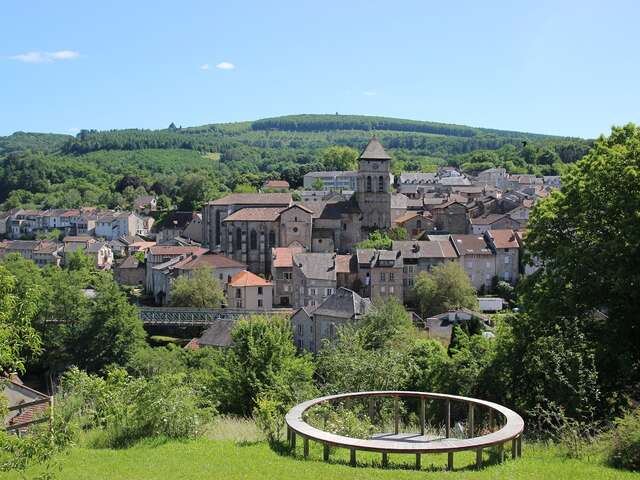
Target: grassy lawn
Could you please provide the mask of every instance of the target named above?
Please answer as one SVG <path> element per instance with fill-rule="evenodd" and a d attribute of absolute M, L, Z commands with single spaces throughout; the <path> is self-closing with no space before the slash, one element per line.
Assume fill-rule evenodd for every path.
<path fill-rule="evenodd" d="M 486 467 L 476 472 L 472 467 L 475 457 L 473 453 L 456 453 L 456 471 L 452 473 L 443 471 L 446 455 L 423 457 L 421 472 L 409 469 L 415 457 L 406 455 L 391 455 L 389 469 L 374 468 L 371 462 L 379 462 L 379 456 L 358 451 L 358 468 L 347 466 L 348 452 L 343 450 L 333 451 L 330 464 L 321 462 L 321 447 L 312 444 L 310 460 L 301 459 L 302 449 L 299 445 L 295 457 L 277 453 L 263 441 L 240 441 L 203 438 L 197 440 L 180 442 L 147 441 L 130 448 L 119 450 L 76 447 L 59 459 L 60 472 L 56 472 L 56 478 L 97 480 L 172 479 L 266 479 L 291 480 L 316 479 L 324 480 L 339 479 L 441 479 L 551 479 L 555 480 L 592 479 L 640 479 L 640 474 L 621 471 L 603 466 L 598 455 L 581 460 L 567 459 L 555 448 L 523 443 L 523 458 L 513 461 L 508 459 L 503 465 L 491 464 L 490 455 L 485 455 Z M 27 471 L 26 478 L 32 478 L 40 472 L 39 467 Z M 14 479 L 24 478 L 17 474 L 6 474 L 1 478 Z"/>

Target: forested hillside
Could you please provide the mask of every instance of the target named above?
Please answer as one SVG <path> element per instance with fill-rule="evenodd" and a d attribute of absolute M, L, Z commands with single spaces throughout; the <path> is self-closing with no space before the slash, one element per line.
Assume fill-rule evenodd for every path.
<path fill-rule="evenodd" d="M 306 172 L 331 168 L 325 157 L 327 147 L 341 146 L 360 150 L 373 134 L 377 135 L 392 156 L 394 173 L 405 171 L 431 171 L 439 165 L 456 165 L 469 172 L 500 165 L 515 173 L 556 174 L 585 154 L 591 142 L 581 139 L 477 128 L 458 125 L 379 117 L 344 115 L 295 115 L 254 121 L 183 128 L 174 125 L 162 130 L 131 129 L 103 131 L 83 130 L 76 137 L 50 134 L 18 133 L 0 139 L 0 209 L 26 206 L 47 208 L 92 205 L 127 208 L 136 195 L 146 192 L 160 194 L 163 206 L 177 205 L 181 208 L 197 208 L 204 201 L 234 190 L 250 191 L 259 187 L 266 178 L 285 179 L 294 187 L 299 187 Z"/>

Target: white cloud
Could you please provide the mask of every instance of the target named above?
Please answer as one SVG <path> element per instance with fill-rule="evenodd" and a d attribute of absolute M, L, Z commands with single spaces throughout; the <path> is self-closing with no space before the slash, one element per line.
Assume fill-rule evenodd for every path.
<path fill-rule="evenodd" d="M 8 58 L 26 63 L 50 63 L 56 61 L 74 59 L 79 57 L 80 53 L 76 51 L 66 50 L 61 50 L 63 51 L 47 52 L 35 51 L 18 54 Z"/>
<path fill-rule="evenodd" d="M 227 62 L 222 62 L 218 64 L 217 63 L 216 68 L 224 70 L 231 70 L 235 69 L 235 65 L 231 63 Z"/>
<path fill-rule="evenodd" d="M 200 67 L 201 70 L 210 70 L 210 65 L 205 63 L 206 64 L 202 64 Z"/>
<path fill-rule="evenodd" d="M 80 132 L 80 128 L 76 127 L 71 127 L 67 129 L 67 131 L 74 134 Z"/>
<path fill-rule="evenodd" d="M 363 92 L 364 95 L 367 96 L 375 96 L 379 93 L 375 90 L 371 89 Z"/>

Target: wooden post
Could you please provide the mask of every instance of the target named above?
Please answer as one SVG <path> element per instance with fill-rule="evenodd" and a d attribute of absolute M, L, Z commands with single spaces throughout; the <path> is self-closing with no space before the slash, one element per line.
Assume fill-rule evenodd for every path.
<path fill-rule="evenodd" d="M 357 466 L 356 465 L 356 450 L 355 448 L 351 448 L 350 451 L 350 465 L 353 467 Z"/>
<path fill-rule="evenodd" d="M 291 436 L 291 429 L 288 425 L 287 427 L 287 443 L 290 444 Z"/>
<path fill-rule="evenodd" d="M 454 467 L 454 453 L 452 452 L 448 452 L 448 457 L 447 470 L 449 471 L 453 471 Z"/>
<path fill-rule="evenodd" d="M 374 421 L 375 413 L 375 400 L 373 397 L 369 397 L 368 402 L 368 412 L 371 423 L 375 422 Z"/>
<path fill-rule="evenodd" d="M 447 399 L 446 409 L 447 407 L 446 432 L 446 438 L 450 438 L 451 430 L 451 401 Z"/>
<path fill-rule="evenodd" d="M 478 448 L 476 451 L 476 468 L 479 469 L 482 467 L 482 463 L 483 459 L 482 455 L 483 451 L 482 448 Z"/>
<path fill-rule="evenodd" d="M 475 423 L 474 414 L 475 409 L 473 404 L 469 403 L 468 418 L 468 435 L 471 439 L 474 435 L 475 426 L 474 423 Z"/>
<path fill-rule="evenodd" d="M 521 457 L 522 453 L 522 435 L 519 435 L 517 439 L 517 456 L 520 457 Z"/>
<path fill-rule="evenodd" d="M 387 452 L 383 452 L 382 455 L 382 467 L 385 468 L 388 466 L 388 456 Z"/>
<path fill-rule="evenodd" d="M 394 431 L 396 435 L 399 433 L 399 402 L 398 397 L 394 397 Z"/>
<path fill-rule="evenodd" d="M 305 459 L 307 459 L 309 455 L 309 441 L 307 437 L 304 437 L 303 442 L 303 454 Z"/>
<path fill-rule="evenodd" d="M 294 452 L 295 454 L 296 444 L 296 432 L 293 430 L 292 429 L 291 436 L 291 448 Z"/>
<path fill-rule="evenodd" d="M 513 438 L 511 443 L 512 443 L 511 449 L 512 459 L 515 459 L 517 455 L 517 439 L 515 438 Z"/>
<path fill-rule="evenodd" d="M 329 459 L 329 446 L 328 444 L 324 444 L 323 449 L 323 459 L 324 461 L 328 461 Z"/>
<path fill-rule="evenodd" d="M 421 397 L 420 414 L 420 428 L 421 436 L 425 436 L 425 399 Z"/>
<path fill-rule="evenodd" d="M 505 458 L 504 453 L 504 444 L 502 443 L 497 446 L 498 452 L 498 462 L 500 463 L 504 463 Z"/>
<path fill-rule="evenodd" d="M 416 467 L 415 466 L 416 470 L 421 470 L 421 455 L 420 453 L 416 453 L 416 459 L 415 463 Z"/>

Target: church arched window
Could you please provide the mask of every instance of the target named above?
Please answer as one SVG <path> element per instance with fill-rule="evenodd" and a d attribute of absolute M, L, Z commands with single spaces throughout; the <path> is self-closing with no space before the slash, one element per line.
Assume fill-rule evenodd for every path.
<path fill-rule="evenodd" d="M 242 248 L 242 230 L 239 228 L 237 228 L 236 231 L 236 249 L 239 250 Z"/>
<path fill-rule="evenodd" d="M 269 232 L 268 239 L 269 247 L 275 247 L 276 245 L 276 238 L 275 233 L 273 230 Z"/>
<path fill-rule="evenodd" d="M 221 222 L 221 214 L 220 210 L 216 210 L 215 217 L 215 245 L 219 245 L 220 243 Z"/>
<path fill-rule="evenodd" d="M 384 178 L 383 176 L 379 176 L 378 181 L 378 190 L 379 192 L 383 192 L 384 190 Z"/>
<path fill-rule="evenodd" d="M 256 250 L 257 248 L 257 234 L 255 230 L 252 230 L 250 234 L 250 247 L 252 250 Z"/>
<path fill-rule="evenodd" d="M 372 192 L 372 180 L 371 176 L 367 176 L 366 183 L 366 192 Z"/>

